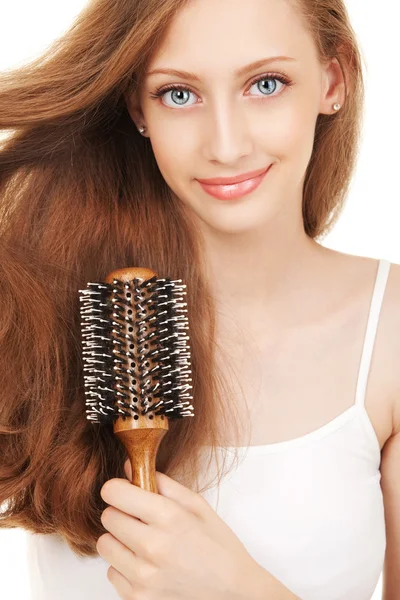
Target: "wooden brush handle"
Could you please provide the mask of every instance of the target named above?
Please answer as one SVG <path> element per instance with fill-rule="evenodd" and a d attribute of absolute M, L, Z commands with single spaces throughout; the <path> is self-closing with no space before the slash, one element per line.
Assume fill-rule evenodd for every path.
<path fill-rule="evenodd" d="M 161 415 L 151 417 L 145 416 L 132 417 L 123 419 L 119 418 L 114 424 L 114 432 L 126 448 L 130 460 L 132 471 L 132 483 L 148 491 L 158 493 L 156 482 L 156 459 L 159 446 L 168 429 L 168 418 Z M 110 283 L 115 279 L 128 282 L 136 278 L 140 280 L 148 280 L 157 274 L 149 268 L 134 267 L 115 270 L 108 275 L 105 282 Z"/>
<path fill-rule="evenodd" d="M 158 493 L 156 481 L 156 459 L 159 446 L 164 436 L 168 430 L 168 419 L 157 416 L 151 420 L 146 417 L 140 417 L 135 421 L 132 417 L 124 420 L 118 419 L 114 426 L 114 433 L 124 445 L 127 451 L 130 460 L 132 472 L 132 484 L 151 492 Z"/>

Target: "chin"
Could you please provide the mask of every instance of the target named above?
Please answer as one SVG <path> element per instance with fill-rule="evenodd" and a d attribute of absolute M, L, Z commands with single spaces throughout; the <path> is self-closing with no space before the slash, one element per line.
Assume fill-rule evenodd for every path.
<path fill-rule="evenodd" d="M 217 233 L 229 235 L 243 235 L 255 233 L 256 231 L 264 229 L 268 224 L 268 216 L 264 215 L 264 218 L 253 214 L 245 218 L 236 216 L 228 219 L 223 217 L 212 221 L 203 219 L 203 226 Z"/>

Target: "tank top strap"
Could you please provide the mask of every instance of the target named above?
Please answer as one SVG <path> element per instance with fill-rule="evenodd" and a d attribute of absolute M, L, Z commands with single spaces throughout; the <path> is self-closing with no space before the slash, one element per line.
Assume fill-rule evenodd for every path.
<path fill-rule="evenodd" d="M 380 259 L 378 265 L 377 273 L 370 308 L 365 337 L 358 377 L 355 403 L 360 406 L 364 406 L 368 378 L 369 374 L 372 357 L 382 305 L 391 265 L 390 261 L 384 259 Z"/>

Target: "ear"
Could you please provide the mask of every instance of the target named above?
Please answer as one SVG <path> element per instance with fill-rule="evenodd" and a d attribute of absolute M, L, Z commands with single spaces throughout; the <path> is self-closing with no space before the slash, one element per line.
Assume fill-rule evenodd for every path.
<path fill-rule="evenodd" d="M 138 91 L 135 91 L 129 95 L 124 95 L 125 102 L 129 113 L 133 122 L 135 123 L 136 127 L 141 126 L 145 120 L 141 108 Z"/>
<path fill-rule="evenodd" d="M 325 114 L 334 114 L 333 104 L 338 103 L 343 106 L 346 100 L 346 94 L 344 77 L 342 69 L 337 59 L 338 58 L 333 58 L 323 67 L 322 76 L 322 87 L 320 105 L 320 113 Z"/>

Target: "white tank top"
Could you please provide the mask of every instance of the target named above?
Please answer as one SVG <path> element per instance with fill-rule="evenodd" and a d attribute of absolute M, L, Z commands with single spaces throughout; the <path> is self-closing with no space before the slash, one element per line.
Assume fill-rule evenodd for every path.
<path fill-rule="evenodd" d="M 370 600 L 376 587 L 383 567 L 386 544 L 384 512 L 380 467 L 381 457 L 379 441 L 364 404 L 368 377 L 381 308 L 390 268 L 390 261 L 380 259 L 370 310 L 357 383 L 355 403 L 341 415 L 311 433 L 291 440 L 265 445 L 239 448 L 241 462 L 235 470 L 223 479 L 218 490 L 215 486 L 202 494 L 243 543 L 253 558 L 302 600 Z M 121 600 L 107 577 L 108 563 L 100 557 L 78 558 L 58 535 L 40 535 L 28 533 L 28 562 L 33 600 Z"/>

